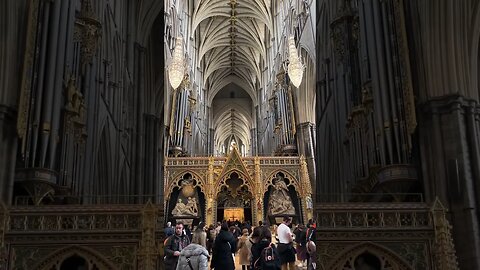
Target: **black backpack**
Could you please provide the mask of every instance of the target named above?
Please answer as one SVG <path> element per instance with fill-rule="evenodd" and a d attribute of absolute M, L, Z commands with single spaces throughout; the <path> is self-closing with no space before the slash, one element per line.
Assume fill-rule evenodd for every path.
<path fill-rule="evenodd" d="M 281 268 L 280 261 L 275 245 L 271 243 L 266 247 L 262 250 L 260 257 L 255 261 L 254 266 L 254 270 L 280 270 Z"/>

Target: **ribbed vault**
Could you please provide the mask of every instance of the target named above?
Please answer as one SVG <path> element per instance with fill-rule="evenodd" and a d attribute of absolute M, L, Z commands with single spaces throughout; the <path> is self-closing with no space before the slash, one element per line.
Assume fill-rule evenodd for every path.
<path fill-rule="evenodd" d="M 222 145 L 224 141 L 233 136 L 242 140 L 245 145 L 250 145 L 250 130 L 253 124 L 251 112 L 253 106 L 258 104 L 256 92 L 261 81 L 262 71 L 266 64 L 266 41 L 273 29 L 270 0 L 201 0 L 196 2 L 192 20 L 193 36 L 201 37 L 198 46 L 198 54 L 196 66 L 203 70 L 203 83 L 207 96 L 207 102 L 211 107 L 215 107 L 213 126 L 215 130 L 215 147 Z M 242 109 L 240 104 L 235 104 L 232 99 L 230 103 L 223 101 L 218 105 L 213 104 L 216 95 L 226 88 L 230 89 L 242 89 L 250 99 L 250 107 Z"/>
<path fill-rule="evenodd" d="M 250 147 L 251 136 L 250 131 L 253 124 L 253 120 L 251 112 L 252 102 L 250 98 L 246 92 L 238 86 L 234 84 L 230 84 L 224 88 L 216 96 L 213 102 L 213 129 L 215 130 L 214 137 L 214 147 L 219 151 L 223 150 L 223 146 L 228 147 L 231 140 L 234 139 L 236 143 L 240 146 L 241 144 L 245 145 L 246 155 Z"/>

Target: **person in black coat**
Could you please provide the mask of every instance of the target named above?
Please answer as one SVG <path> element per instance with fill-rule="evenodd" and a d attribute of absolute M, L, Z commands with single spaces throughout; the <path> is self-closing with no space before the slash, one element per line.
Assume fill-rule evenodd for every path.
<path fill-rule="evenodd" d="M 229 228 L 227 223 L 223 223 L 220 231 L 218 235 L 216 236 L 213 249 L 212 260 L 211 265 L 211 269 L 222 270 L 235 270 L 234 260 L 232 255 L 236 250 L 236 242 L 231 232 L 229 232 Z"/>

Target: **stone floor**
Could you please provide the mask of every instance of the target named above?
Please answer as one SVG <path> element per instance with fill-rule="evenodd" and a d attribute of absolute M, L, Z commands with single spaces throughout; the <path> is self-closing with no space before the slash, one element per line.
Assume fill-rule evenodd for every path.
<path fill-rule="evenodd" d="M 242 266 L 239 263 L 239 256 L 238 253 L 235 257 L 235 270 L 242 270 Z M 306 270 L 307 268 L 306 266 L 302 267 L 299 267 L 298 264 L 300 262 L 296 262 L 297 266 L 296 270 Z"/>
<path fill-rule="evenodd" d="M 236 255 L 235 260 L 235 270 L 242 270 L 242 266 L 239 264 L 239 260 L 238 255 Z M 297 264 L 297 270 L 305 270 L 307 269 L 306 265 L 305 267 L 299 267 Z"/>

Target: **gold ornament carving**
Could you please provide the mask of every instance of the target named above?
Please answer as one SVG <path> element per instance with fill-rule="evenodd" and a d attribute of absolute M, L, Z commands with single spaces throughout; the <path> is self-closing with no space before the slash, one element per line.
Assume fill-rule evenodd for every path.
<path fill-rule="evenodd" d="M 454 245 L 451 233 L 452 226 L 449 223 L 446 217 L 446 210 L 440 201 L 438 196 L 435 201 L 431 210 L 433 218 L 433 222 L 435 233 L 434 250 L 434 254 L 436 269 L 458 270 L 459 268 L 458 264 Z"/>
<path fill-rule="evenodd" d="M 302 202 L 301 194 L 308 194 L 311 196 L 311 186 L 307 175 L 305 179 L 305 173 L 308 173 L 306 161 L 302 161 L 300 157 L 241 157 L 234 149 L 227 158 L 223 157 L 181 157 L 177 158 L 169 157 L 165 162 L 165 201 L 169 200 L 174 189 L 179 186 L 180 181 L 185 173 L 190 173 L 196 182 L 196 186 L 200 188 L 205 197 L 206 223 L 213 224 L 216 220 L 218 194 L 223 186 L 228 186 L 227 181 L 234 172 L 244 181 L 240 186 L 234 189 L 243 188 L 251 192 L 252 221 L 256 222 L 264 219 L 263 204 L 265 193 L 269 186 L 273 184 L 272 181 L 276 173 L 281 172 L 290 180 L 289 185 L 293 186 L 299 196 L 303 214 L 314 209 L 305 209 L 309 204 L 306 199 Z M 313 211 L 311 215 L 307 214 L 301 217 L 303 219 L 313 217 Z"/>
<path fill-rule="evenodd" d="M 156 259 L 158 255 L 158 250 L 156 247 L 155 237 L 156 215 L 157 210 L 155 206 L 149 200 L 142 211 L 142 235 L 139 247 L 139 250 L 137 254 L 139 270 L 156 270 Z"/>

